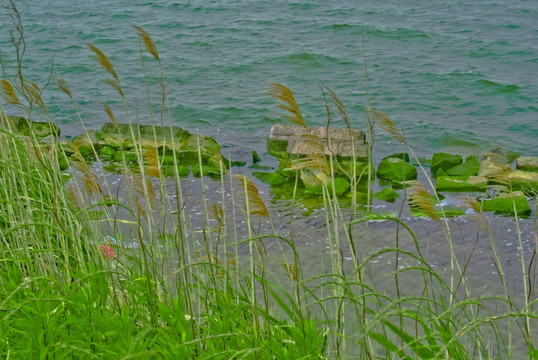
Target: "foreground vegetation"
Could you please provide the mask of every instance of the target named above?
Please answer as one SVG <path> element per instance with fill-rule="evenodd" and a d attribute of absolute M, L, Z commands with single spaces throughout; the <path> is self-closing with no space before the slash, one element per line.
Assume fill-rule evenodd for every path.
<path fill-rule="evenodd" d="M 94 164 L 87 162 L 76 147 L 68 149 L 55 138 L 43 145 L 31 130 L 26 137 L 17 133 L 2 108 L 0 138 L 0 356 L 7 358 L 86 358 L 265 359 L 380 358 L 433 359 L 516 358 L 522 354 L 538 359 L 534 321 L 538 316 L 535 297 L 534 256 L 527 262 L 518 233 L 521 261 L 521 281 L 525 292 L 514 297 L 509 291 L 493 237 L 490 244 L 504 293 L 489 297 L 476 297 L 466 283 L 466 264 L 461 264 L 453 251 L 449 224 L 437 216 L 426 187 L 417 182 L 408 190 L 414 206 L 438 220 L 450 249 L 448 275 L 436 273 L 423 255 L 416 234 L 396 215 L 357 211 L 357 190 L 362 177 L 354 170 L 350 171 L 351 215 L 346 212 L 331 183 L 332 168 L 315 153 L 309 160 L 294 164 L 293 171 L 309 167 L 323 175 L 324 230 L 331 250 L 315 275 L 304 276 L 302 252 L 296 246 L 302 233 L 291 228 L 283 233 L 272 226 L 272 215 L 251 179 L 236 174 L 219 158 L 220 177 L 213 184 L 220 188 L 220 200 L 207 192 L 202 169 L 197 196 L 203 211 L 195 224 L 184 207 L 183 180 L 177 170 L 163 172 L 157 144 L 139 143 L 134 166 L 124 158 L 120 165 L 121 185 L 109 184 L 103 164 L 96 155 Z M 30 120 L 36 112 L 47 115 L 40 88 L 22 75 L 20 66 L 17 75 L 2 80 L 4 103 L 19 107 Z M 379 220 L 394 222 L 396 246 L 371 250 L 368 223 Z M 392 255 L 396 263 L 390 275 L 394 280 L 391 290 L 377 284 L 365 272 L 378 266 L 374 260 L 380 255 Z M 118 74 L 106 56 L 95 46 L 88 47 L 110 78 L 106 80 L 117 92 L 124 105 L 125 118 L 131 123 Z M 407 147 L 406 140 L 386 115 L 367 110 L 368 144 L 373 145 L 373 126 L 381 126 Z M 136 27 L 141 43 L 141 62 L 148 61 L 144 49 L 160 67 L 160 57 L 148 33 Z M 168 119 L 166 83 L 163 76 L 163 105 L 160 119 Z M 280 259 L 268 258 L 266 245 L 276 243 Z M 61 78 L 58 84 L 71 100 L 75 97 Z M 352 268 L 343 262 L 344 249 L 350 250 Z M 414 246 L 403 248 L 398 243 L 406 235 Z M 178 153 L 172 151 L 173 169 L 178 169 Z M 199 168 L 204 169 L 203 148 L 199 148 Z M 403 268 L 398 266 L 401 257 L 413 265 Z M 411 288 L 404 283 L 407 278 L 416 279 Z M 342 105 L 334 98 L 339 111 L 344 114 Z M 116 119 L 106 105 L 112 122 Z M 366 202 L 371 202 L 368 188 Z M 153 108 L 148 96 L 149 112 Z"/>

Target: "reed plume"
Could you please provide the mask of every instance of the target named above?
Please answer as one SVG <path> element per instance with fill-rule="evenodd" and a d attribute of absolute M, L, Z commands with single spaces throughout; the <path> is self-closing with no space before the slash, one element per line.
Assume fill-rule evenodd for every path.
<path fill-rule="evenodd" d="M 158 153 L 156 147 L 151 145 L 146 145 L 142 155 L 143 155 L 145 173 L 149 176 L 159 178 L 161 174 L 161 170 L 159 164 Z"/>
<path fill-rule="evenodd" d="M 114 79 L 118 80 L 119 79 L 111 62 L 105 54 L 99 49 L 93 45 L 86 42 L 86 46 L 95 54 L 92 57 L 95 61 L 99 63 L 103 69 L 111 75 L 112 75 Z"/>
<path fill-rule="evenodd" d="M 410 198 L 410 207 L 414 208 L 427 215 L 433 220 L 440 221 L 440 218 L 435 210 L 434 203 L 433 205 L 432 199 L 429 193 L 425 187 L 421 182 L 417 181 L 412 181 L 410 190 L 409 188 Z"/>
<path fill-rule="evenodd" d="M 16 105 L 20 104 L 20 102 L 10 82 L 4 79 L 2 79 L 1 81 L 0 79 L 2 91 L 2 96 L 8 104 L 12 104 Z"/>
<path fill-rule="evenodd" d="M 89 197 L 91 198 L 95 195 L 103 196 L 103 191 L 97 175 L 88 165 L 84 158 L 78 149 L 73 143 L 70 147 L 74 153 L 72 157 L 75 161 L 73 161 L 74 167 L 82 173 L 81 180 L 83 188 Z"/>
<path fill-rule="evenodd" d="M 48 111 L 43 100 L 41 96 L 41 91 L 36 83 L 23 77 L 22 78 L 22 86 L 29 99 L 28 99 L 31 103 L 35 103 L 42 112 L 48 115 Z"/>
<path fill-rule="evenodd" d="M 56 80 L 57 85 L 59 89 L 65 93 L 73 100 L 72 92 L 70 90 L 67 84 L 67 83 L 63 77 L 58 77 Z"/>
<path fill-rule="evenodd" d="M 375 123 L 379 124 L 379 125 L 387 134 L 395 139 L 401 143 L 406 144 L 405 136 L 400 132 L 397 128 L 391 119 L 385 114 L 379 111 L 373 110 L 368 110 L 368 114 L 370 115 L 371 120 Z"/>
<path fill-rule="evenodd" d="M 113 88 L 123 97 L 123 91 L 120 85 L 119 78 L 111 62 L 105 54 L 99 49 L 92 44 L 86 43 L 86 45 L 94 54 L 92 57 L 95 61 L 99 63 L 104 70 L 111 75 L 112 75 L 112 79 L 109 78 L 104 80 L 105 83 L 109 85 Z"/>
<path fill-rule="evenodd" d="M 332 99 L 340 115 L 348 128 L 349 129 L 351 129 L 351 123 L 345 107 L 340 99 L 333 90 L 326 86 L 323 87 L 328 91 L 328 92 Z"/>
<path fill-rule="evenodd" d="M 218 203 L 214 201 L 210 205 L 210 212 L 213 216 L 213 217 L 217 222 L 219 228 L 223 227 L 224 225 L 224 212 L 222 208 Z"/>
<path fill-rule="evenodd" d="M 269 83 L 267 91 L 268 95 L 276 99 L 278 103 L 278 107 L 289 112 L 289 114 L 282 114 L 283 117 L 296 124 L 301 126 L 306 127 L 306 125 L 298 105 L 295 99 L 291 90 L 284 85 L 277 83 Z"/>
<path fill-rule="evenodd" d="M 120 128 L 119 127 L 118 123 L 112 111 L 109 106 L 106 102 L 104 102 L 102 103 L 105 111 L 109 118 L 116 128 Z"/>
<path fill-rule="evenodd" d="M 306 157 L 301 159 L 298 161 L 294 162 L 288 170 L 300 170 L 304 169 L 317 170 L 326 175 L 330 174 L 330 170 L 328 166 L 327 161 L 324 155 L 317 153 L 311 154 Z"/>
<path fill-rule="evenodd" d="M 138 26 L 133 25 L 133 28 L 137 31 L 137 35 L 144 45 L 145 49 L 155 58 L 158 60 L 160 60 L 157 49 L 150 35 L 145 30 Z"/>
<path fill-rule="evenodd" d="M 262 199 L 257 188 L 253 182 L 247 177 L 243 175 L 234 175 L 240 181 L 241 187 L 245 196 L 248 200 L 249 213 L 252 215 L 258 215 L 266 218 L 269 214 L 265 204 Z M 244 192 L 246 187 L 246 193 Z"/>

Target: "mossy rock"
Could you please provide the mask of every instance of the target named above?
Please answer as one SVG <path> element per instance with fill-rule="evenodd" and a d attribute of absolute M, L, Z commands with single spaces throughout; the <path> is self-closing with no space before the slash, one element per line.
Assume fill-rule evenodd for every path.
<path fill-rule="evenodd" d="M 368 177 L 368 160 L 360 158 L 355 161 L 347 159 L 338 159 L 338 165 L 334 166 L 335 170 L 335 174 L 338 174 L 344 176 L 351 175 L 353 172 L 353 166 L 355 166 L 355 171 L 357 179 L 362 179 L 366 180 Z M 374 165 L 370 163 L 370 173 L 372 177 L 372 181 L 374 179 L 376 171 Z M 340 166 L 342 169 L 341 171 Z"/>
<path fill-rule="evenodd" d="M 488 181 L 485 177 L 473 176 L 459 176 L 455 177 L 443 176 L 438 176 L 436 183 L 436 191 L 457 192 L 483 192 L 487 190 Z"/>
<path fill-rule="evenodd" d="M 389 158 L 382 161 L 379 165 L 377 171 L 377 178 L 390 181 L 396 181 L 400 182 L 404 181 L 413 180 L 417 178 L 417 172 L 416 168 L 412 165 L 401 159 L 395 158 Z"/>
<path fill-rule="evenodd" d="M 451 218 L 459 216 L 463 216 L 466 215 L 466 211 L 462 209 L 455 208 L 452 208 L 448 209 L 443 209 L 443 211 L 439 210 L 435 210 L 435 215 L 439 218 Z M 411 208 L 411 212 L 413 216 L 418 217 L 430 217 L 429 215 L 423 212 L 416 208 Z"/>
<path fill-rule="evenodd" d="M 133 163 L 138 162 L 138 155 L 137 151 L 133 150 L 128 150 L 130 151 L 117 151 L 114 155 L 114 161 L 119 162 L 123 162 L 124 157 L 125 161 L 129 163 Z"/>
<path fill-rule="evenodd" d="M 411 161 L 408 153 L 396 153 L 385 157 L 382 159 L 385 160 L 391 158 L 401 159 L 407 162 Z"/>
<path fill-rule="evenodd" d="M 30 137 L 32 132 L 38 141 L 48 136 L 59 137 L 61 132 L 60 128 L 52 122 L 44 122 L 30 121 L 23 117 L 16 116 L 8 117 L 12 122 L 16 130 L 21 134 Z"/>
<path fill-rule="evenodd" d="M 229 165 L 233 167 L 243 167 L 247 164 L 246 163 L 245 161 L 233 161 L 229 162 Z M 223 161 L 223 164 L 226 164 L 227 162 L 228 161 Z"/>
<path fill-rule="evenodd" d="M 102 146 L 99 152 L 99 157 L 104 160 L 114 160 L 115 155 L 117 152 L 118 151 L 114 148 L 109 146 Z"/>
<path fill-rule="evenodd" d="M 287 170 L 292 167 L 292 162 L 290 158 L 287 158 L 283 159 L 279 159 L 279 168 L 275 171 L 286 178 L 295 179 L 297 172 L 296 170 Z"/>
<path fill-rule="evenodd" d="M 523 215 L 527 215 L 531 213 L 531 209 L 527 199 L 525 195 L 519 191 L 509 193 L 504 193 L 493 199 L 484 201 L 482 205 L 482 210 L 494 212 L 500 214 L 514 214 L 517 210 L 517 213 Z M 514 203 L 515 204 L 515 212 L 514 210 Z"/>
<path fill-rule="evenodd" d="M 437 171 L 441 169 L 445 171 L 457 165 L 461 164 L 463 160 L 462 156 L 439 152 L 434 154 L 433 155 L 431 163 L 431 172 L 434 177 L 437 176 Z"/>
<path fill-rule="evenodd" d="M 480 168 L 480 163 L 475 156 L 469 156 L 464 163 L 457 165 L 446 170 L 446 174 L 449 176 L 474 176 L 478 175 Z"/>
<path fill-rule="evenodd" d="M 524 171 L 534 172 L 538 172 L 538 157 L 524 156 L 517 158 L 516 165 L 516 169 Z"/>
<path fill-rule="evenodd" d="M 258 170 L 273 170 L 274 168 L 270 166 L 261 165 L 257 163 L 255 164 L 253 164 L 248 167 L 249 169 Z"/>
<path fill-rule="evenodd" d="M 387 187 L 377 193 L 374 194 L 375 197 L 380 200 L 392 203 L 394 203 L 396 200 L 400 195 L 400 194 L 392 189 Z"/>
<path fill-rule="evenodd" d="M 197 164 L 192 167 L 192 174 L 196 177 L 201 177 L 202 172 L 204 176 L 207 176 L 213 178 L 220 178 L 222 174 L 220 168 L 214 167 L 216 166 L 206 165 L 202 165 L 200 168 L 200 164 Z"/>
<path fill-rule="evenodd" d="M 162 170 L 165 176 L 175 176 L 176 172 L 179 177 L 185 177 L 189 175 L 190 173 L 190 169 L 188 166 L 180 165 L 177 166 L 176 170 L 174 170 L 174 166 L 172 165 L 162 165 Z"/>
<path fill-rule="evenodd" d="M 258 154 L 254 149 L 252 152 L 252 160 L 253 164 L 255 164 L 261 161 L 261 159 Z"/>
<path fill-rule="evenodd" d="M 325 181 L 330 194 L 332 194 L 334 189 L 336 196 L 341 196 L 350 188 L 350 184 L 348 180 L 340 177 L 335 177 L 334 182 L 328 177 L 320 171 L 312 171 L 307 169 L 303 169 L 300 176 L 302 181 L 304 185 L 304 194 L 323 195 L 323 184 Z"/>
<path fill-rule="evenodd" d="M 357 203 L 367 205 L 368 203 L 368 191 L 355 191 L 355 194 Z M 351 191 L 346 193 L 345 197 L 350 198 L 350 200 L 353 196 L 353 192 Z M 370 202 L 371 202 L 375 195 L 371 191 L 370 194 Z"/>
<path fill-rule="evenodd" d="M 265 183 L 266 183 L 273 187 L 274 186 L 278 186 L 283 184 L 287 182 L 289 178 L 282 176 L 282 175 L 278 173 L 268 172 L 253 172 L 253 176 L 254 176 Z"/>
<path fill-rule="evenodd" d="M 275 140 L 267 138 L 267 152 L 278 159 L 285 159 L 290 157 L 289 153 L 287 152 L 288 144 L 288 140 Z"/>
<path fill-rule="evenodd" d="M 530 196 L 536 197 L 538 193 L 538 172 L 517 170 L 512 170 L 514 171 L 509 172 L 507 176 L 508 181 L 513 190 L 519 190 Z"/>
<path fill-rule="evenodd" d="M 329 182 L 328 187 L 330 194 L 332 194 L 334 187 L 334 191 L 336 195 L 337 196 L 341 196 L 350 189 L 350 184 L 348 180 L 344 178 L 339 177 L 335 177 L 334 180 L 334 185 L 333 182 Z"/>

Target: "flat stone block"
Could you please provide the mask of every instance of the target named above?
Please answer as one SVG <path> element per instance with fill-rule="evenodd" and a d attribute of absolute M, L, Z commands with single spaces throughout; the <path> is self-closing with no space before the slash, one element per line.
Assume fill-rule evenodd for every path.
<path fill-rule="evenodd" d="M 286 152 L 291 155 L 299 155 L 320 154 L 347 157 L 365 157 L 367 154 L 367 145 L 365 145 L 365 133 L 359 130 L 353 130 L 321 127 L 315 128 L 310 128 L 288 125 L 276 125 L 271 128 L 267 141 L 268 152 L 276 157 L 281 158 L 285 156 L 282 152 L 286 145 Z"/>

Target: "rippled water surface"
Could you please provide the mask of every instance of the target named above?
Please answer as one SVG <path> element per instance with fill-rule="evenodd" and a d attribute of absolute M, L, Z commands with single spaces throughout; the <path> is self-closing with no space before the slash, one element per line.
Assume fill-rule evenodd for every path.
<path fill-rule="evenodd" d="M 365 128 L 363 110 L 366 104 L 362 35 L 365 45 L 372 107 L 386 112 L 404 132 L 417 151 L 425 155 L 440 149 L 469 154 L 498 145 L 529 155 L 536 155 L 538 148 L 538 84 L 538 2 L 517 0 L 499 2 L 481 1 L 336 1 L 332 2 L 282 1 L 142 1 L 120 0 L 113 2 L 99 0 L 55 1 L 16 1 L 23 20 L 27 45 L 24 70 L 28 77 L 43 85 L 51 73 L 62 75 L 71 87 L 86 123 L 97 129 L 107 119 L 100 102 L 108 101 L 119 119 L 124 118 L 121 103 L 112 90 L 100 81 L 107 77 L 91 58 L 85 43 L 95 44 L 112 59 L 128 98 L 131 115 L 141 122 L 149 122 L 146 96 L 136 34 L 131 25 L 141 26 L 151 34 L 159 50 L 168 82 L 174 124 L 212 135 L 232 153 L 238 147 L 264 151 L 266 134 L 271 125 L 279 121 L 274 103 L 265 93 L 267 82 L 282 82 L 294 91 L 308 124 L 319 125 L 326 121 L 324 107 L 314 98 L 321 96 L 319 85 L 327 85 L 340 95 L 356 127 Z M 51 85 L 44 93 L 52 118 L 63 126 L 66 134 L 81 132 L 74 111 L 65 96 Z M 10 20 L 5 10 L 0 17 L 0 45 L 7 70 L 13 65 L 14 55 L 9 42 Z M 155 105 L 159 103 L 159 72 L 156 62 L 145 58 Z M 380 134 L 376 147 L 378 154 L 400 149 Z"/>

